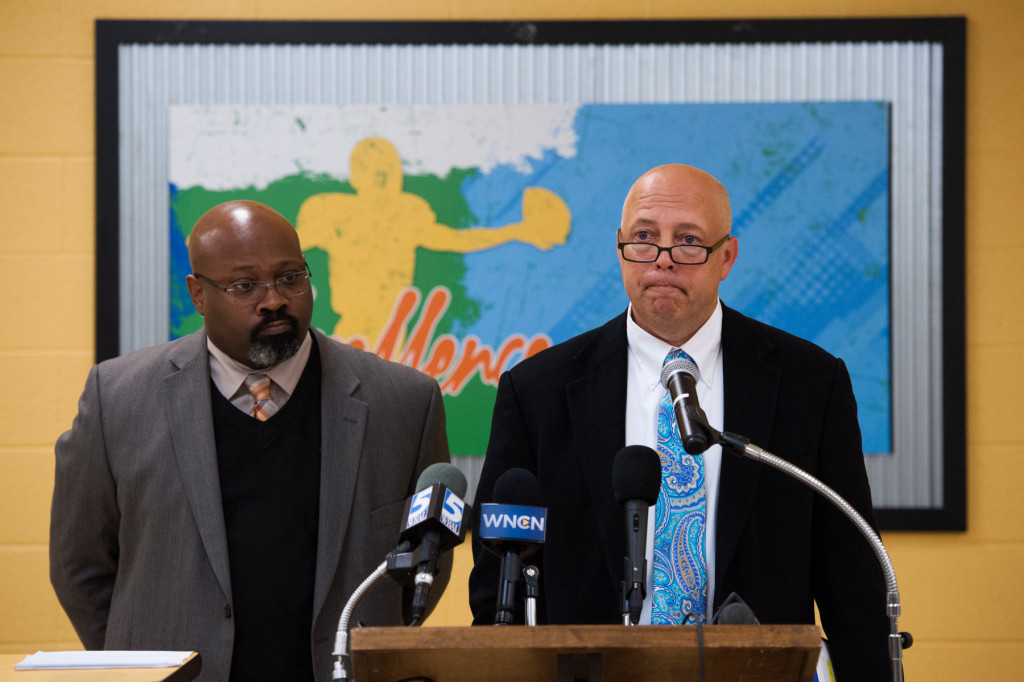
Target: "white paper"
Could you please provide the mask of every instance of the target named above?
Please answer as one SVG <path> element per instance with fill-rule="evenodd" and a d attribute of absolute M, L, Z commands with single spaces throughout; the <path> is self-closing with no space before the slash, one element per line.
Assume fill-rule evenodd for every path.
<path fill-rule="evenodd" d="M 14 666 L 16 670 L 67 669 L 139 668 L 154 668 L 180 666 L 192 652 L 188 651 L 79 651 L 45 652 L 40 651 L 28 656 Z"/>

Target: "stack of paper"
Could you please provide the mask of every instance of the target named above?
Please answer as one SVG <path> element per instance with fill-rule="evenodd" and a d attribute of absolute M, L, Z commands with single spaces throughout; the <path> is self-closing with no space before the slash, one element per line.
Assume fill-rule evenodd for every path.
<path fill-rule="evenodd" d="M 170 667 L 182 665 L 193 652 L 187 651 L 80 651 L 40 652 L 30 655 L 15 665 L 15 670 L 68 669 L 139 668 L 147 668 Z"/>

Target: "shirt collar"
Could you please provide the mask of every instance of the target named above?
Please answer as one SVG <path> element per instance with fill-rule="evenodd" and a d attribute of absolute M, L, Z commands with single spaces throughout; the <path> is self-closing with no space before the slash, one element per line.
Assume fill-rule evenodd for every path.
<path fill-rule="evenodd" d="M 714 378 L 721 353 L 722 307 L 719 299 L 711 316 L 681 348 L 696 362 L 700 375 L 699 380 L 709 391 L 713 386 Z M 665 358 L 673 346 L 643 330 L 634 320 L 632 314 L 632 304 L 630 304 L 627 316 L 627 340 L 630 351 L 650 389 L 654 390 L 661 386 L 661 372 Z"/>
<path fill-rule="evenodd" d="M 306 336 L 295 355 L 283 362 L 268 369 L 254 369 L 231 358 L 219 348 L 207 337 L 207 345 L 210 355 L 211 377 L 220 392 L 229 399 L 240 392 L 245 392 L 244 381 L 247 376 L 253 373 L 264 373 L 290 396 L 294 391 L 304 370 L 312 348 L 312 335 L 308 331 Z"/>

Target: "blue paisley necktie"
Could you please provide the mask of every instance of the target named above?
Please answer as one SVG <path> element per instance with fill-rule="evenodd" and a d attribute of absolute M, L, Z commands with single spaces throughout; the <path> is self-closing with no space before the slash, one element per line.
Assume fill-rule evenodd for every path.
<path fill-rule="evenodd" d="M 705 549 L 706 500 L 703 457 L 687 454 L 681 442 L 670 396 L 667 392 L 659 407 L 657 449 L 662 465 L 662 487 L 657 501 L 655 517 L 653 564 L 653 586 L 651 623 L 665 625 L 704 622 L 706 611 L 706 572 Z M 680 349 L 672 349 L 664 362 L 690 357 Z"/>

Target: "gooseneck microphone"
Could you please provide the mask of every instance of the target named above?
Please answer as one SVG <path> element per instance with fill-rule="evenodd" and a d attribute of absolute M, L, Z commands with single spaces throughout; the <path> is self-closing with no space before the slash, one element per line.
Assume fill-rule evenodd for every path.
<path fill-rule="evenodd" d="M 746 437 L 727 432 L 718 432 L 711 429 L 713 440 L 721 445 L 723 450 L 766 464 L 800 482 L 832 503 L 856 528 L 868 542 L 882 569 L 887 588 L 886 609 L 890 623 L 889 648 L 892 682 L 903 682 L 902 649 L 909 648 L 913 640 L 909 633 L 898 631 L 898 617 L 901 612 L 899 593 L 894 569 L 890 558 L 879 536 L 855 508 L 825 483 L 793 464 L 755 445 Z"/>
<path fill-rule="evenodd" d="M 710 445 L 719 444 L 724 451 L 763 463 L 793 478 L 830 502 L 852 523 L 869 544 L 881 567 L 887 587 L 886 610 L 890 623 L 890 631 L 888 644 L 892 682 L 903 682 L 902 649 L 911 647 L 913 639 L 909 633 L 899 631 L 898 623 L 901 607 L 895 572 L 890 558 L 878 534 L 856 509 L 829 486 L 804 470 L 750 442 L 749 438 L 731 432 L 720 432 L 709 425 L 697 401 L 695 386 L 696 367 L 691 361 L 681 358 L 667 363 L 662 374 L 662 383 L 668 387 L 672 395 L 684 448 L 691 454 L 701 453 Z M 688 433 L 692 444 L 701 449 L 691 450 L 687 443 Z"/>
<path fill-rule="evenodd" d="M 707 424 L 707 419 L 698 402 L 696 387 L 696 381 L 699 371 L 695 363 L 688 357 L 681 357 L 666 363 L 661 373 L 661 382 L 668 390 L 672 399 L 673 409 L 680 432 L 681 443 L 688 454 L 702 454 L 712 443 L 710 430 Z"/>
<path fill-rule="evenodd" d="M 466 527 L 462 523 L 466 505 L 463 499 L 467 488 L 466 478 L 458 468 L 449 463 L 436 463 L 424 469 L 417 482 L 417 492 L 407 501 L 400 541 L 408 541 L 415 547 L 413 559 L 416 565 L 414 582 L 415 588 L 411 606 L 411 625 L 418 625 L 424 617 L 430 588 L 437 573 L 439 553 L 449 549 L 464 541 Z M 389 567 L 389 574 L 395 574 L 398 568 Z"/>
<path fill-rule="evenodd" d="M 624 559 L 623 604 L 623 621 L 625 625 L 638 625 L 646 592 L 647 563 L 646 558 L 646 547 L 649 507 L 657 502 L 662 480 L 662 471 L 660 458 L 652 448 L 641 445 L 630 445 L 620 450 L 614 457 L 612 479 L 616 502 L 625 506 L 625 523 L 627 552 Z"/>
<path fill-rule="evenodd" d="M 502 558 L 495 618 L 495 625 L 508 625 L 513 623 L 514 602 L 516 585 L 521 577 L 522 565 L 521 560 L 539 549 L 545 538 L 547 510 L 543 507 L 538 482 L 534 475 L 525 469 L 514 468 L 506 471 L 495 482 L 493 498 L 496 502 L 480 504 L 480 522 L 476 531 L 483 546 Z"/>
<path fill-rule="evenodd" d="M 467 488 L 467 482 L 461 471 L 449 463 L 436 463 L 427 467 L 417 480 L 416 493 L 407 500 L 401 522 L 400 544 L 357 588 L 347 602 L 340 616 L 333 655 L 337 657 L 333 674 L 333 680 L 351 680 L 348 640 L 351 617 L 363 596 L 386 576 L 390 576 L 403 586 L 414 583 L 415 587 L 412 600 L 410 625 L 419 625 L 425 614 L 430 588 L 436 575 L 440 553 L 463 542 L 467 528 L 463 520 L 469 513 L 469 505 L 462 500 Z"/>

